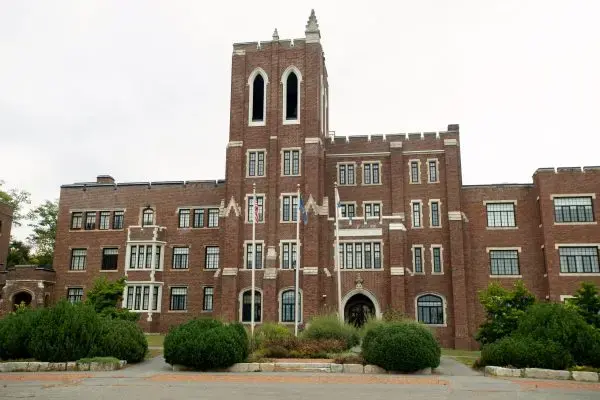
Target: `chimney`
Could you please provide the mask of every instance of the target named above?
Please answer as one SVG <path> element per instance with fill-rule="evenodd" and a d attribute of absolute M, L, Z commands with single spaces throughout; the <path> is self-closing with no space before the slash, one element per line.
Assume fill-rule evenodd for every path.
<path fill-rule="evenodd" d="M 114 184 L 115 182 L 113 177 L 109 175 L 99 175 L 98 174 L 96 183 L 101 184 Z"/>
<path fill-rule="evenodd" d="M 447 131 L 459 131 L 459 124 L 449 124 L 447 128 Z"/>

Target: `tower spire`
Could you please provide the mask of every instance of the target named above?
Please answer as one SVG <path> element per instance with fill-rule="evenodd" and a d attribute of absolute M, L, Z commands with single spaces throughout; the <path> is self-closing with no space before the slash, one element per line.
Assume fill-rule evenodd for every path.
<path fill-rule="evenodd" d="M 312 9 L 305 29 L 306 41 L 308 43 L 316 43 L 320 42 L 321 37 L 319 28 L 317 20 L 314 9 Z"/>
<path fill-rule="evenodd" d="M 279 36 L 277 28 L 275 28 L 275 29 L 272 36 L 273 41 L 279 41 Z"/>

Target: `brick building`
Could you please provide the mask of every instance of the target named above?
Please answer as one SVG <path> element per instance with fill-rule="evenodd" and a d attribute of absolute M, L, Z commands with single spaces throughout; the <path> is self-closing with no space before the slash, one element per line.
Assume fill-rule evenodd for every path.
<path fill-rule="evenodd" d="M 335 215 L 334 186 L 338 184 L 340 200 L 339 240 L 341 299 L 346 319 L 353 321 L 368 312 L 379 316 L 388 309 L 398 310 L 434 327 L 443 346 L 465 348 L 475 346 L 472 337 L 483 317 L 476 293 L 494 280 L 510 287 L 519 278 L 540 298 L 558 301 L 574 292 L 582 279 L 600 283 L 599 265 L 600 233 L 595 212 L 600 191 L 600 167 L 537 169 L 530 184 L 462 185 L 459 125 L 451 124 L 442 132 L 341 137 L 330 133 L 328 117 L 328 76 L 315 13 L 309 17 L 304 39 L 280 40 L 275 30 L 272 41 L 233 44 L 230 131 L 226 154 L 226 180 L 202 181 L 116 183 L 111 176 L 99 176 L 95 182 L 64 185 L 61 189 L 54 267 L 56 272 L 53 299 L 81 300 L 96 277 L 128 277 L 124 306 L 143 313 L 141 323 L 147 331 L 166 331 L 169 326 L 203 314 L 246 322 L 250 321 L 253 187 L 257 188 L 259 215 L 256 231 L 256 316 L 259 321 L 293 322 L 296 246 L 297 191 L 299 187 L 309 217 L 300 224 L 300 261 L 301 317 L 305 321 L 317 313 L 338 309 L 337 274 L 335 267 Z"/>

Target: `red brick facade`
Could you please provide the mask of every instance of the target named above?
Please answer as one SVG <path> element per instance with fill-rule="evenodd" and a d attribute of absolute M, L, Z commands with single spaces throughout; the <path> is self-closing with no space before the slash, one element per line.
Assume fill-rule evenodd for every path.
<path fill-rule="evenodd" d="M 252 238 L 252 224 L 247 222 L 248 198 L 255 184 L 257 194 L 264 196 L 264 220 L 256 224 L 256 239 L 262 246 L 263 268 L 256 270 L 256 284 L 261 294 L 262 321 L 282 320 L 282 290 L 294 287 L 294 270 L 283 268 L 283 242 L 296 240 L 296 222 L 286 222 L 283 197 L 300 189 L 308 214 L 308 222 L 300 224 L 302 316 L 305 321 L 317 313 L 338 310 L 337 275 L 334 259 L 335 237 L 335 182 L 339 183 L 340 202 L 355 202 L 354 218 L 340 218 L 339 226 L 345 264 L 354 268 L 341 270 L 341 296 L 346 314 L 353 295 L 366 295 L 378 315 L 392 308 L 417 318 L 417 298 L 427 294 L 435 295 L 432 315 L 444 310 L 434 327 L 444 347 L 473 348 L 473 336 L 484 315 L 476 294 L 493 280 L 508 285 L 521 278 L 538 298 L 560 301 L 562 295 L 572 295 L 582 279 L 600 283 L 597 269 L 600 233 L 596 217 L 600 192 L 600 167 L 569 169 L 538 169 L 531 184 L 464 186 L 461 177 L 459 125 L 449 125 L 446 131 L 366 137 L 341 137 L 329 134 L 327 100 L 327 72 L 316 21 L 308 21 L 306 39 L 234 44 L 232 60 L 230 137 L 226 152 L 226 179 L 222 181 L 153 182 L 116 184 L 110 177 L 99 177 L 96 182 L 62 186 L 54 264 L 56 279 L 53 301 L 66 296 L 70 288 L 82 288 L 84 293 L 98 276 L 115 278 L 126 275 L 130 285 L 142 285 L 124 297 L 143 310 L 142 326 L 149 331 L 166 331 L 169 326 L 204 314 L 231 320 L 242 319 L 242 293 L 252 285 L 244 244 Z M 555 223 L 555 195 L 576 197 L 586 204 L 574 208 L 584 222 Z M 558 245 L 575 245 L 586 249 L 584 255 L 573 255 L 564 265 L 570 262 L 575 272 L 562 273 Z M 264 82 L 264 115 L 257 119 L 253 108 L 260 95 L 254 96 L 255 77 L 260 74 Z M 102 271 L 102 256 L 104 248 L 117 249 L 117 268 Z M 290 70 L 298 77 L 298 111 L 289 111 L 286 102 L 293 104 L 293 89 L 288 88 Z M 142 253 L 160 268 L 145 268 L 146 261 L 132 255 L 131 244 L 150 245 Z M 170 310 L 184 304 L 171 297 L 171 288 L 187 288 L 185 310 Z M 187 269 L 173 268 L 184 263 L 174 248 L 188 248 Z M 209 209 L 218 210 L 218 227 L 207 227 Z M 179 227 L 180 211 L 190 209 L 189 227 Z M 208 260 L 207 247 L 218 247 L 218 266 Z M 194 227 L 195 209 L 204 209 L 202 227 Z M 299 150 L 298 176 L 294 175 L 293 154 L 284 149 Z M 114 212 L 124 212 L 123 226 L 114 227 Z M 213 288 L 212 312 L 206 303 L 205 288 Z M 85 261 L 73 261 L 73 250 L 85 250 Z M 153 219 L 143 226 L 144 209 L 153 210 Z M 142 286 L 157 286 L 160 299 L 151 313 L 155 289 Z M 108 225 L 101 229 L 100 212 L 108 212 Z M 95 215 L 95 226 L 86 226 L 86 212 Z M 488 203 L 499 206 L 505 211 L 487 212 Z M 492 254 L 515 258 L 491 261 Z M 346 168 L 342 174 L 342 165 L 352 165 L 352 181 Z M 81 211 L 81 229 L 72 218 Z M 141 269 L 126 268 L 132 263 L 143 264 Z M 586 212 L 591 201 L 592 221 Z M 379 204 L 379 213 L 367 202 Z M 370 208 L 372 217 L 364 216 Z M 505 275 L 491 275 L 494 270 Z"/>

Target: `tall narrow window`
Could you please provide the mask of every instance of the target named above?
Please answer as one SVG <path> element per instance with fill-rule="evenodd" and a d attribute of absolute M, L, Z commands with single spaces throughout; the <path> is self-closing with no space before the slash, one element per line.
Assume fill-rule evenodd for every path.
<path fill-rule="evenodd" d="M 194 212 L 194 220 L 193 227 L 196 228 L 202 228 L 204 225 L 204 209 L 195 209 Z"/>
<path fill-rule="evenodd" d="M 293 221 L 297 221 L 298 201 L 298 195 L 283 195 L 282 198 L 282 221 L 288 222 Z"/>
<path fill-rule="evenodd" d="M 257 74 L 254 80 L 252 87 L 252 109 L 251 118 L 252 122 L 263 122 L 265 119 L 264 113 L 265 109 L 264 105 L 265 101 L 265 83 L 264 79 L 261 74 Z"/>
<path fill-rule="evenodd" d="M 410 164 L 410 175 L 411 179 L 410 182 L 413 183 L 420 183 L 420 170 L 419 165 L 420 167 L 419 161 L 411 161 Z"/>
<path fill-rule="evenodd" d="M 190 226 L 190 209 L 180 209 L 179 212 L 179 228 L 189 228 Z"/>
<path fill-rule="evenodd" d="M 249 195 L 247 203 L 248 207 L 247 208 L 247 222 L 252 223 L 255 214 L 254 201 L 254 195 Z M 258 215 L 256 222 L 264 222 L 264 196 L 258 196 L 257 194 L 256 198 Z"/>
<path fill-rule="evenodd" d="M 300 162 L 299 163 L 300 150 L 283 150 L 283 176 L 296 176 L 300 174 L 299 170 Z"/>
<path fill-rule="evenodd" d="M 179 311 L 185 311 L 187 308 L 187 287 L 171 287 L 170 310 Z"/>
<path fill-rule="evenodd" d="M 210 228 L 214 227 L 218 227 L 219 221 L 219 209 L 217 208 L 211 208 L 209 209 L 208 210 L 208 227 Z"/>
<path fill-rule="evenodd" d="M 287 290 L 282 292 L 281 299 L 281 322 L 295 322 L 295 310 L 296 306 L 295 297 L 295 290 Z M 299 295 L 299 302 L 298 306 L 301 311 L 301 296 Z M 300 313 L 300 318 L 301 320 L 301 312 Z"/>
<path fill-rule="evenodd" d="M 208 269 L 217 269 L 219 266 L 219 247 L 217 246 L 207 246 L 205 250 L 205 268 Z"/>
<path fill-rule="evenodd" d="M 255 261 L 256 269 L 262 269 L 262 263 L 263 259 L 262 255 L 263 253 L 262 248 L 262 244 L 260 243 L 256 243 L 256 254 Z M 252 269 L 252 263 L 253 247 L 252 243 L 247 243 L 246 248 L 246 257 L 247 269 Z"/>
<path fill-rule="evenodd" d="M 417 300 L 417 307 L 418 321 L 425 324 L 436 325 L 440 325 L 444 324 L 444 316 L 443 301 L 441 297 L 434 295 L 426 295 L 420 296 Z"/>
<path fill-rule="evenodd" d="M 355 168 L 354 164 L 338 164 L 338 181 L 339 185 L 355 185 Z"/>
<path fill-rule="evenodd" d="M 442 273 L 442 267 L 441 248 L 439 247 L 432 247 L 432 257 L 433 269 L 433 273 Z"/>
<path fill-rule="evenodd" d="M 422 247 L 414 247 L 413 250 L 413 263 L 414 273 L 423 273 L 423 266 Z"/>
<path fill-rule="evenodd" d="M 206 287 L 205 286 L 204 291 L 203 311 L 211 311 L 213 310 L 213 306 L 214 288 L 212 287 Z"/>
<path fill-rule="evenodd" d="M 96 226 L 96 212 L 94 211 L 89 211 L 91 212 L 86 212 L 86 216 L 85 227 L 86 230 L 94 230 Z"/>
<path fill-rule="evenodd" d="M 173 269 L 187 269 L 188 267 L 189 247 L 173 247 Z"/>
<path fill-rule="evenodd" d="M 418 228 L 422 227 L 421 218 L 421 203 L 420 201 L 416 201 L 412 203 L 412 222 L 413 228 Z"/>
<path fill-rule="evenodd" d="M 143 211 L 142 226 L 149 226 L 154 224 L 154 210 L 152 209 L 146 209 Z"/>
<path fill-rule="evenodd" d="M 438 174 L 438 165 L 437 160 L 429 160 L 428 163 L 428 178 L 430 183 L 435 183 L 439 181 Z"/>
<path fill-rule="evenodd" d="M 102 261 L 101 270 L 116 270 L 118 265 L 118 248 L 104 248 L 102 252 Z"/>
<path fill-rule="evenodd" d="M 113 229 L 123 229 L 124 221 L 124 211 L 115 211 L 113 217 Z"/>
<path fill-rule="evenodd" d="M 109 229 L 110 217 L 110 211 L 101 211 L 100 214 L 100 218 L 99 229 L 103 230 L 107 230 Z"/>
<path fill-rule="evenodd" d="M 297 246 L 295 242 L 282 242 L 281 261 L 281 269 L 291 269 L 296 267 L 297 253 Z"/>
<path fill-rule="evenodd" d="M 439 203 L 440 202 L 434 201 L 430 202 L 431 222 L 431 226 L 434 227 L 439 227 L 440 225 Z"/>
<path fill-rule="evenodd" d="M 251 290 L 244 292 L 242 298 L 242 322 L 251 322 L 252 314 L 251 315 L 252 305 Z M 261 302 L 262 296 L 260 292 L 256 291 L 254 293 L 255 298 L 254 305 L 254 322 L 261 322 Z"/>
<path fill-rule="evenodd" d="M 265 176 L 265 151 L 257 151 L 253 150 L 248 152 L 247 172 L 249 177 L 256 177 Z"/>
<path fill-rule="evenodd" d="M 73 270 L 84 270 L 86 265 L 86 263 L 87 249 L 72 249 L 71 256 L 71 265 L 70 269 Z"/>
<path fill-rule="evenodd" d="M 82 212 L 74 212 L 72 213 L 71 224 L 71 229 L 81 229 L 82 225 L 82 218 L 83 220 L 82 214 L 83 216 Z"/>
<path fill-rule="evenodd" d="M 286 80 L 286 93 L 285 98 L 286 102 L 285 113 L 285 120 L 287 121 L 294 120 L 298 119 L 298 79 L 297 75 L 293 71 L 289 73 L 289 74 Z"/>

